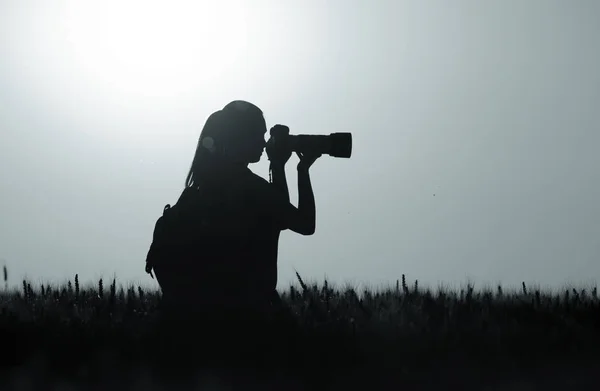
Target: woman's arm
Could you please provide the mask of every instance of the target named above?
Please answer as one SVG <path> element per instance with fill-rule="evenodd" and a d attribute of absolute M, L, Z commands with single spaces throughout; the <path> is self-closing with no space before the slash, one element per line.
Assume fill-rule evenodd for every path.
<path fill-rule="evenodd" d="M 314 234 L 316 226 L 316 212 L 315 201 L 309 173 L 309 169 L 314 162 L 320 155 L 311 155 L 297 154 L 300 158 L 300 162 L 297 167 L 298 173 L 298 209 L 293 205 L 278 192 L 274 196 L 271 203 L 276 218 L 280 220 L 284 226 L 297 233 L 308 236 Z"/>
<path fill-rule="evenodd" d="M 303 217 L 301 220 L 303 224 L 297 226 L 298 230 L 297 232 L 304 235 L 310 235 L 314 234 L 316 225 L 316 209 L 314 195 L 310 179 L 309 171 L 309 167 L 302 167 L 298 166 L 298 212 Z"/>

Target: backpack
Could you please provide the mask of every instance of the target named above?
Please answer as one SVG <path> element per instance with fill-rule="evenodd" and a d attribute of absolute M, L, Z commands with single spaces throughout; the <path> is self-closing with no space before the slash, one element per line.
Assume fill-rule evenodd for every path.
<path fill-rule="evenodd" d="M 177 219 L 177 214 L 170 204 L 166 204 L 163 210 L 163 214 L 156 221 L 153 233 L 153 237 L 146 259 L 145 271 L 154 279 L 153 270 L 157 274 L 156 278 L 162 290 L 164 290 L 166 281 L 162 272 L 162 267 L 170 261 L 169 251 L 173 244 L 174 240 L 174 231 L 176 231 Z"/>
<path fill-rule="evenodd" d="M 227 269 L 227 265 L 219 258 L 219 254 L 232 247 L 227 243 L 228 232 L 223 234 L 223 229 L 230 230 L 224 220 L 223 209 L 220 205 L 224 199 L 218 195 L 207 195 L 196 189 L 186 188 L 174 206 L 168 204 L 164 207 L 162 216 L 157 219 L 154 229 L 152 242 L 147 254 L 145 271 L 154 279 L 154 274 L 164 296 L 177 292 L 180 297 L 182 291 L 199 289 L 203 286 L 208 287 L 223 281 L 219 281 L 213 277 L 223 274 L 223 269 Z M 202 250 L 202 246 L 213 245 L 213 250 Z"/>
<path fill-rule="evenodd" d="M 184 199 L 192 197 L 198 197 L 197 191 L 187 188 L 174 206 L 167 204 L 163 209 L 163 214 L 156 220 L 151 244 L 146 259 L 145 271 L 154 279 L 153 270 L 163 293 L 168 290 L 177 283 L 175 272 L 185 272 L 185 256 L 190 247 L 198 230 Z"/>

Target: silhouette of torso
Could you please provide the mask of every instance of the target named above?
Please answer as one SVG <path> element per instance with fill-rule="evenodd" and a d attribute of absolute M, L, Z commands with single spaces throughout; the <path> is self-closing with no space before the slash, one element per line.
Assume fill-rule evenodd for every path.
<path fill-rule="evenodd" d="M 219 308 L 262 305 L 275 289 L 277 281 L 277 249 L 280 230 L 285 229 L 285 222 L 274 213 L 274 203 L 287 202 L 271 184 L 245 167 L 232 175 L 220 186 L 196 189 L 186 188 L 178 201 L 177 206 L 188 223 L 190 237 L 184 250 L 186 262 L 179 278 L 177 300 L 182 304 L 191 299 L 189 305 L 203 307 L 217 306 Z"/>

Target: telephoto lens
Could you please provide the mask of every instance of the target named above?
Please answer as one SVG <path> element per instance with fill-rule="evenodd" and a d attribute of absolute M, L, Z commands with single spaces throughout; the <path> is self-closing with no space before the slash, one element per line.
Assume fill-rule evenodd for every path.
<path fill-rule="evenodd" d="M 352 150 L 352 140 L 351 133 L 333 133 L 329 135 L 288 135 L 287 146 L 294 152 L 327 154 L 333 157 L 344 158 L 350 158 Z"/>

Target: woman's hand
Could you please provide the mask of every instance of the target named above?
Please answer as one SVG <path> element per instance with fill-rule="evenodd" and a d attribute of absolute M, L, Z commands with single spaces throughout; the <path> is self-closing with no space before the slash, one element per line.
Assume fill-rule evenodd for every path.
<path fill-rule="evenodd" d="M 297 166 L 298 171 L 299 170 L 304 170 L 308 171 L 308 170 L 312 165 L 321 155 L 322 154 L 313 153 L 309 153 L 311 154 L 296 152 L 297 156 L 299 157 L 300 161 Z"/>
<path fill-rule="evenodd" d="M 265 148 L 267 155 L 269 159 L 273 165 L 283 167 L 287 162 L 291 156 L 292 152 L 285 144 L 285 138 L 283 139 L 277 139 L 276 142 L 280 144 L 275 145 L 268 142 Z M 275 130 L 278 134 L 284 133 L 289 135 L 289 127 L 282 125 L 276 125 L 271 128 L 271 136 Z"/>

